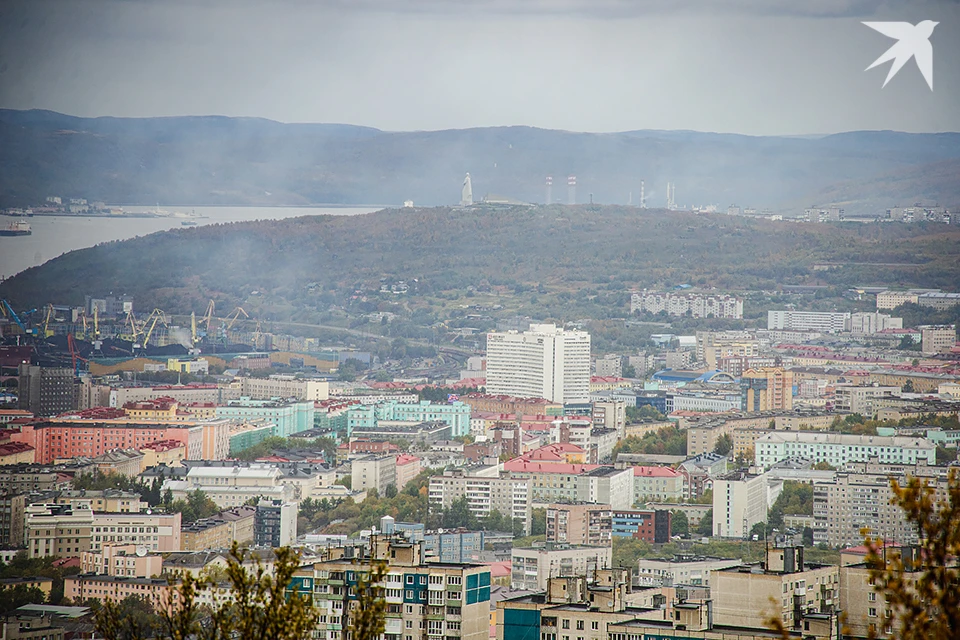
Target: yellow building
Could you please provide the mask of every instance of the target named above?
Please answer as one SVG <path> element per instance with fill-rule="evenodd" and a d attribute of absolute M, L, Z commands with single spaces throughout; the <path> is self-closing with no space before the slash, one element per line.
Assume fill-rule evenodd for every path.
<path fill-rule="evenodd" d="M 21 442 L 11 442 L 0 443 L 0 465 L 12 465 L 22 463 L 35 463 L 35 449 L 31 445 Z"/>
<path fill-rule="evenodd" d="M 177 440 L 162 440 L 142 446 L 139 451 L 144 455 L 141 461 L 141 470 L 157 466 L 162 464 L 171 467 L 177 467 L 182 466 L 182 462 L 186 457 L 186 448 L 183 443 Z"/>
<path fill-rule="evenodd" d="M 770 367 L 768 368 L 750 369 L 741 375 L 741 389 L 742 409 L 748 413 L 760 411 L 779 410 L 792 410 L 793 382 L 793 372 L 780 367 Z"/>
<path fill-rule="evenodd" d="M 162 397 L 157 399 L 135 402 L 131 402 L 123 405 L 123 410 L 127 418 L 143 420 L 173 422 L 177 420 L 177 416 L 179 407 L 179 403 L 171 397 Z"/>
<path fill-rule="evenodd" d="M 35 588 L 40 589 L 46 598 L 49 598 L 52 588 L 53 582 L 52 578 L 40 577 L 26 577 L 4 578 L 0 579 L 0 591 L 11 589 L 21 586 L 28 588 L 26 589 Z"/>
<path fill-rule="evenodd" d="M 205 359 L 201 358 L 195 359 L 188 359 L 170 358 L 167 362 L 167 370 L 182 373 L 199 374 L 207 374 L 209 370 L 209 362 Z"/>

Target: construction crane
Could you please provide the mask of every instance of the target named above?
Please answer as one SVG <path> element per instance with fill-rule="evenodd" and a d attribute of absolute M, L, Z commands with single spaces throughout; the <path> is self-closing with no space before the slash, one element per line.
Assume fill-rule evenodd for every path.
<path fill-rule="evenodd" d="M 191 346 L 195 346 L 198 342 L 196 321 L 196 317 L 195 312 L 191 311 Z"/>
<path fill-rule="evenodd" d="M 100 333 L 98 319 L 98 308 L 94 305 L 93 314 L 94 337 L 95 341 L 100 339 Z"/>

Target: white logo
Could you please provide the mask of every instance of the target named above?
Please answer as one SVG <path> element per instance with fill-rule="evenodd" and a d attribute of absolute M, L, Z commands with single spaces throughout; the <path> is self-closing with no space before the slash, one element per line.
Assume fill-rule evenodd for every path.
<path fill-rule="evenodd" d="M 868 67 L 867 71 L 887 61 L 894 60 L 883 85 L 885 87 L 911 57 L 915 59 L 918 67 L 931 90 L 933 90 L 933 73 L 932 46 L 929 39 L 934 29 L 939 23 L 927 19 L 915 25 L 905 22 L 863 22 L 864 25 L 898 41 Z"/>

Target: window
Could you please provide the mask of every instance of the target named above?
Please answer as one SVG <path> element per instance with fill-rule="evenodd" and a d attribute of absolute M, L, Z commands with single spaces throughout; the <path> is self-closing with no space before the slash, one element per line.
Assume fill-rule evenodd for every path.
<path fill-rule="evenodd" d="M 592 621 L 591 624 L 591 629 L 594 630 L 598 630 L 599 628 L 599 622 L 597 621 Z"/>
<path fill-rule="evenodd" d="M 872 607 L 868 609 L 868 615 L 871 617 L 876 617 L 877 613 L 876 612 L 876 608 Z"/>
<path fill-rule="evenodd" d="M 568 619 L 563 619 L 562 622 L 562 629 L 569 629 L 570 627 L 570 620 Z"/>
<path fill-rule="evenodd" d="M 579 630 L 583 630 L 584 628 L 584 621 L 582 620 L 578 620 L 576 625 L 576 629 Z"/>

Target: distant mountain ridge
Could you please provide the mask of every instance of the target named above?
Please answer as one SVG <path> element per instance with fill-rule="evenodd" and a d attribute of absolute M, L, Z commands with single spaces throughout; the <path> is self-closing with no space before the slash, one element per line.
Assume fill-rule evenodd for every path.
<path fill-rule="evenodd" d="M 756 137 L 737 134 L 641 130 L 618 133 L 582 133 L 517 126 L 434 131 L 392 132 L 346 124 L 287 124 L 259 118 L 196 116 L 153 118 L 81 118 L 48 111 L 0 110 L 0 206 L 26 206 L 56 195 L 130 204 L 239 204 L 276 205 L 398 203 L 408 199 L 425 206 L 457 203 L 464 174 L 470 171 L 476 198 L 491 193 L 529 202 L 544 202 L 546 176 L 553 176 L 553 200 L 567 202 L 567 175 L 576 175 L 578 202 L 638 203 L 643 179 L 649 206 L 664 206 L 666 182 L 675 183 L 677 202 L 684 206 L 714 204 L 724 209 L 730 204 L 789 213 L 838 201 L 852 214 L 875 215 L 892 206 L 920 201 L 952 206 L 960 203 L 960 133 L 914 134 L 889 131 L 860 131 L 813 137 Z"/>

